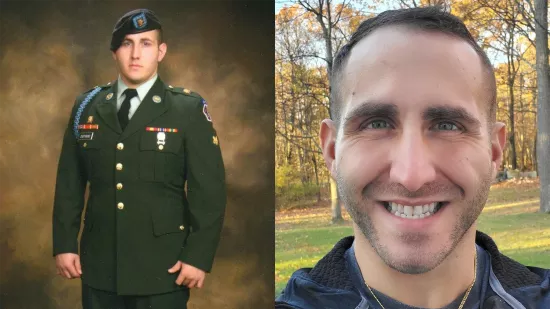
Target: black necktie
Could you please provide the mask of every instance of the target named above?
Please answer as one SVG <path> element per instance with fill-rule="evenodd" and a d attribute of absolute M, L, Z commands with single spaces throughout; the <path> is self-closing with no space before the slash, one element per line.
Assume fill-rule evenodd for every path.
<path fill-rule="evenodd" d="M 127 125 L 129 121 L 129 117 L 130 101 L 133 97 L 137 96 L 137 92 L 136 89 L 127 88 L 123 93 L 125 96 L 125 98 L 118 112 L 118 119 L 122 129 L 123 131 Z"/>

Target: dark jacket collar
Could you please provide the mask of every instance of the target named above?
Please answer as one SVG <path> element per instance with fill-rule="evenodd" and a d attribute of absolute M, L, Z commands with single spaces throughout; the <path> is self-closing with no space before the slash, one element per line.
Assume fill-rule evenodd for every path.
<path fill-rule="evenodd" d="M 544 270 L 533 267 L 527 267 L 501 254 L 493 240 L 487 235 L 477 230 L 476 235 L 476 243 L 490 254 L 493 271 L 498 279 L 506 289 L 512 289 L 532 285 L 540 285 L 543 280 L 543 274 Z M 354 290 L 354 286 L 347 268 L 345 258 L 345 252 L 352 246 L 354 239 L 353 235 L 340 240 L 327 255 L 322 258 L 312 269 L 303 269 L 303 271 L 308 273 L 309 278 L 318 284 L 329 288 L 333 288 L 343 290 Z"/>

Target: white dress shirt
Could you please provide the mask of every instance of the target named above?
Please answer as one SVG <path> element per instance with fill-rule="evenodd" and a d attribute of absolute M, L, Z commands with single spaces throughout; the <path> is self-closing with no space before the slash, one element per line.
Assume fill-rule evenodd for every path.
<path fill-rule="evenodd" d="M 130 101 L 130 106 L 128 118 L 130 120 L 137 109 L 157 79 L 159 74 L 155 74 L 151 79 L 136 88 L 137 96 L 133 97 Z M 119 110 L 126 96 L 122 93 L 129 87 L 124 84 L 119 74 L 117 88 L 117 111 Z"/>

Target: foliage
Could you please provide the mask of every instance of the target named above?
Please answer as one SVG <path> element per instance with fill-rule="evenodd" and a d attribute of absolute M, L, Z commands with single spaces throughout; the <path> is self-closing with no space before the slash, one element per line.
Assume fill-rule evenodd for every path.
<path fill-rule="evenodd" d="M 349 2 L 334 4 L 329 1 L 299 1 L 299 3 L 283 8 L 276 16 L 275 90 L 276 94 L 276 170 L 281 178 L 287 177 L 291 169 L 294 182 L 298 176 L 302 185 L 287 185 L 285 191 L 281 183 L 282 179 L 278 178 L 277 193 L 281 198 L 283 190 L 293 196 L 277 201 L 285 203 L 299 196 L 302 188 L 307 191 L 317 188 L 318 195 L 322 186 L 329 183 L 329 174 L 325 168 L 318 137 L 318 131 L 323 120 L 329 117 L 329 87 L 328 75 L 334 54 L 348 39 L 350 35 L 366 16 L 359 10 L 354 9 Z M 309 195 L 304 191 L 304 196 Z"/>

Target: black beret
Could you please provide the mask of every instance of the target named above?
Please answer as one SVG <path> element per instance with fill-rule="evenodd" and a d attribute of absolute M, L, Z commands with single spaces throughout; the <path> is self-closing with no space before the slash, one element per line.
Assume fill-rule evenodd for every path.
<path fill-rule="evenodd" d="M 136 9 L 124 14 L 117 22 L 113 30 L 110 48 L 113 52 L 119 48 L 126 35 L 149 31 L 162 28 L 159 20 L 152 10 L 144 9 Z"/>

